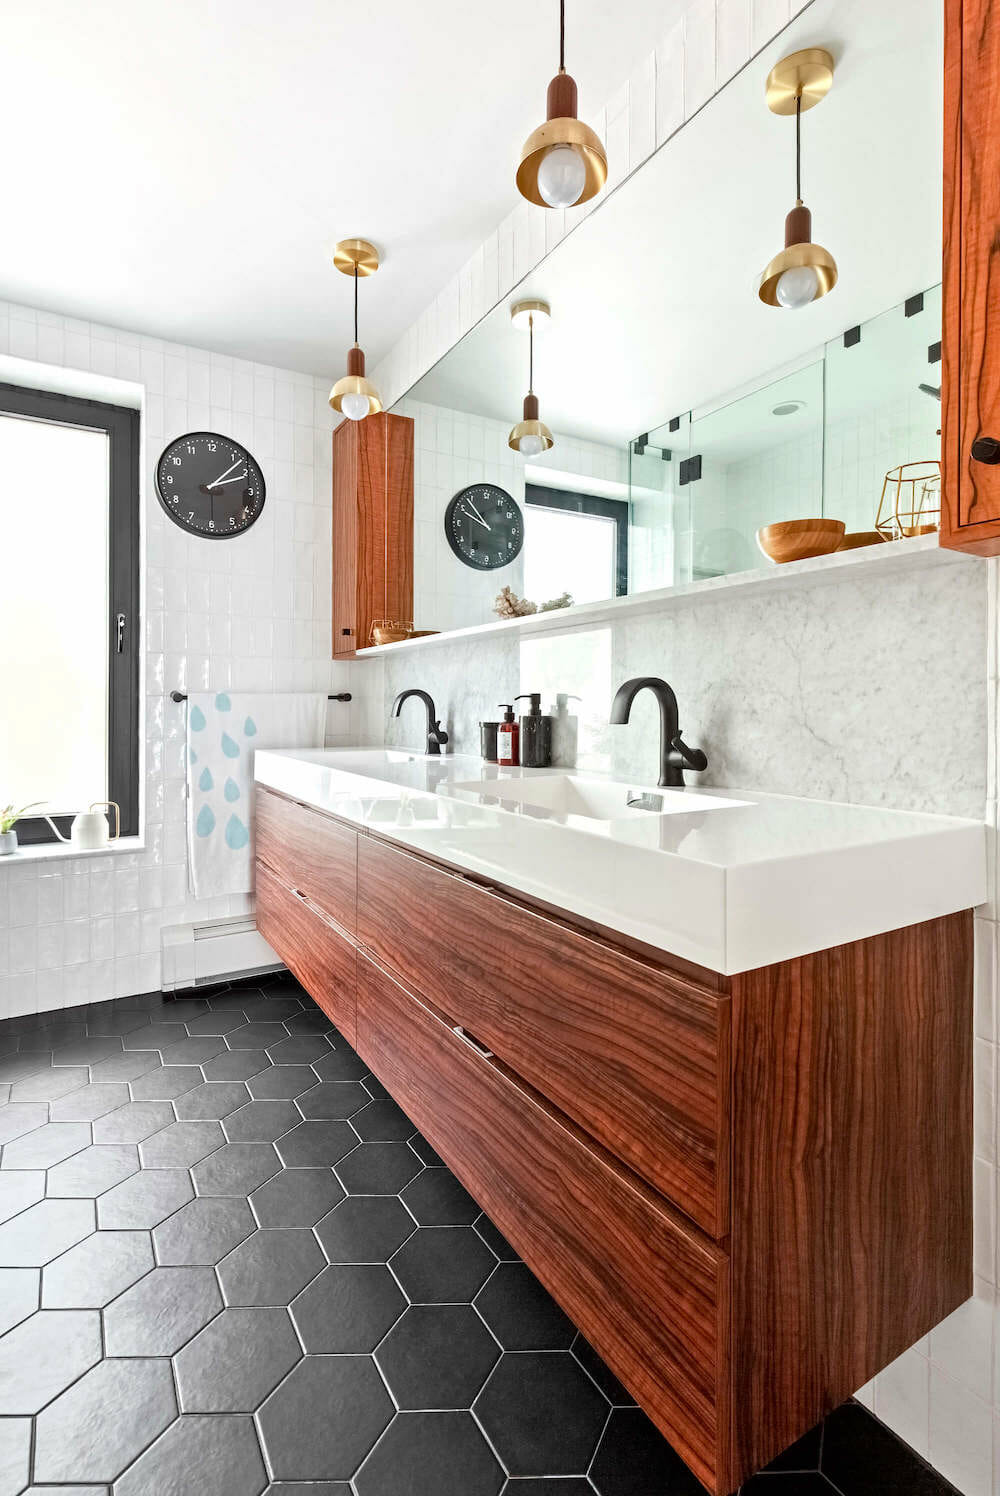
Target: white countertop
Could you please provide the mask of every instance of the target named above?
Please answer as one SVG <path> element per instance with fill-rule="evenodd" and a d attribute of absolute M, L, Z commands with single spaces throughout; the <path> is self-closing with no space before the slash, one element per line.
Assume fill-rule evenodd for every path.
<path fill-rule="evenodd" d="M 605 820 L 498 801 L 506 789 L 545 798 L 554 788 L 530 783 L 570 775 L 578 787 L 605 794 L 603 777 L 564 769 L 504 770 L 468 755 L 429 756 L 379 748 L 312 751 L 257 751 L 255 780 L 421 853 L 724 974 L 737 973 L 975 906 L 987 898 L 986 829 L 982 822 L 725 789 L 660 790 L 639 786 L 635 789 L 663 797 L 670 814 L 625 809 Z"/>

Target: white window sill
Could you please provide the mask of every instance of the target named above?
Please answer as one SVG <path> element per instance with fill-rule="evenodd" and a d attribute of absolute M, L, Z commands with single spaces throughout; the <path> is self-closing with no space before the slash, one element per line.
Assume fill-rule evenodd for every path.
<path fill-rule="evenodd" d="M 0 871 L 4 868 L 50 861 L 63 861 L 75 859 L 91 859 L 109 856 L 132 854 L 143 851 L 146 845 L 140 836 L 118 838 L 101 847 L 93 849 L 82 849 L 58 842 L 47 842 L 20 847 L 13 853 L 0 856 Z"/>

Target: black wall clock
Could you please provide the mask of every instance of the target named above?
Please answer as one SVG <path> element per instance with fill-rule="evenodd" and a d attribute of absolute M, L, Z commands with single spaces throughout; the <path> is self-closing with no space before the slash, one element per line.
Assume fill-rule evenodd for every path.
<path fill-rule="evenodd" d="M 192 432 L 178 438 L 164 449 L 156 466 L 156 486 L 161 505 L 173 521 L 186 531 L 207 538 L 228 538 L 246 531 L 259 517 L 265 501 L 265 485 L 259 465 L 242 445 L 230 438 L 211 432 Z"/>
<path fill-rule="evenodd" d="M 521 551 L 524 539 L 524 524 L 521 509 L 511 495 L 498 486 L 488 483 L 477 483 L 462 489 L 450 501 L 445 512 L 445 532 L 453 553 L 465 564 L 477 570 L 495 570 L 512 562 Z"/>

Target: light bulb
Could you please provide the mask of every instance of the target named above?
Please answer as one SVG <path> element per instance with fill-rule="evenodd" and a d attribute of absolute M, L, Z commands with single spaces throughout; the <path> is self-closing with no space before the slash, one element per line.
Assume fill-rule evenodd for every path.
<path fill-rule="evenodd" d="M 541 435 L 536 433 L 524 433 L 519 440 L 519 450 L 522 456 L 530 457 L 541 454 L 545 449 L 545 442 Z"/>
<path fill-rule="evenodd" d="M 537 171 L 537 185 L 539 194 L 547 205 L 553 208 L 567 208 L 578 202 L 586 186 L 586 163 L 581 153 L 572 145 L 558 145 L 549 150 L 542 159 Z"/>
<path fill-rule="evenodd" d="M 811 266 L 802 266 L 788 269 L 779 277 L 775 291 L 778 304 L 787 309 L 800 309 L 812 302 L 819 292 L 819 280 L 815 269 Z"/>
<path fill-rule="evenodd" d="M 342 413 L 350 420 L 358 421 L 366 417 L 369 412 L 369 399 L 367 395 L 360 393 L 348 393 L 343 396 L 341 402 Z"/>

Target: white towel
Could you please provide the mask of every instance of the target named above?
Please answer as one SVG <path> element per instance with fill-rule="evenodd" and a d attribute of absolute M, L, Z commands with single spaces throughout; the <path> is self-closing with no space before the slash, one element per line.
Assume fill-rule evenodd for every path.
<path fill-rule="evenodd" d="M 189 694 L 187 705 L 187 813 L 189 885 L 193 895 L 200 898 L 250 892 L 253 884 L 252 770 L 254 749 L 315 748 L 323 747 L 327 702 L 325 693 L 274 694 L 256 693 L 203 692 Z"/>

